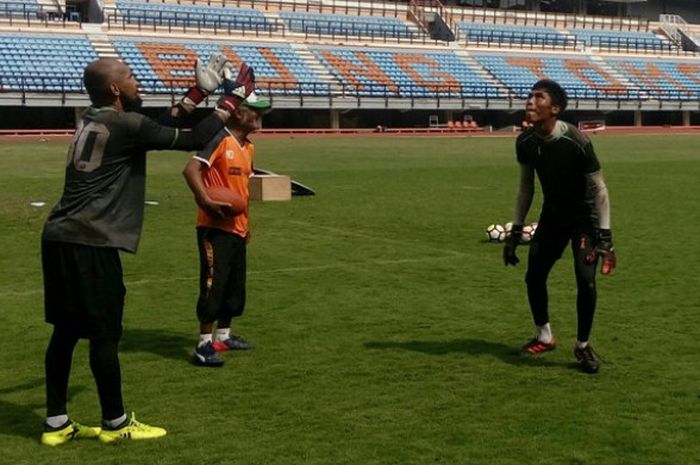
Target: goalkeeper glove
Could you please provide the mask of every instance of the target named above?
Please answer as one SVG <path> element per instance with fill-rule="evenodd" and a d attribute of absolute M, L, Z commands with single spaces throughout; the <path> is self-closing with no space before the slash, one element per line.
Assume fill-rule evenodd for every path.
<path fill-rule="evenodd" d="M 612 241 L 612 235 L 610 229 L 598 229 L 596 233 L 595 245 L 593 250 L 586 256 L 586 261 L 590 264 L 596 263 L 598 257 L 602 257 L 601 274 L 606 275 L 612 273 L 616 267 L 616 257 Z"/>
<path fill-rule="evenodd" d="M 218 107 L 231 113 L 255 90 L 255 77 L 253 68 L 243 63 L 235 80 L 231 80 L 231 70 L 229 66 L 224 67 L 224 76 L 223 83 L 224 95 L 218 100 Z"/>
<path fill-rule="evenodd" d="M 521 240 L 523 225 L 513 225 L 510 232 L 505 239 L 505 243 L 503 251 L 503 257 L 505 266 L 511 265 L 516 266 L 520 261 L 516 254 L 516 249 Z"/>
<path fill-rule="evenodd" d="M 183 99 L 183 103 L 190 105 L 195 106 L 202 102 L 204 98 L 215 91 L 222 83 L 224 79 L 224 72 L 227 61 L 223 55 L 217 54 L 212 54 L 206 67 L 198 57 L 195 66 L 195 78 L 196 84 L 188 89 Z"/>

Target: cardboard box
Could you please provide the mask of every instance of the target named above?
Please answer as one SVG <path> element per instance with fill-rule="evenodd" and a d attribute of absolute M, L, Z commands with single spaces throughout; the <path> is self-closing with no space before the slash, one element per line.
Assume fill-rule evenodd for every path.
<path fill-rule="evenodd" d="M 275 174 L 271 175 L 255 175 L 250 178 L 249 183 L 249 188 L 250 200 L 277 201 L 286 201 L 291 200 L 291 180 L 289 176 Z"/>

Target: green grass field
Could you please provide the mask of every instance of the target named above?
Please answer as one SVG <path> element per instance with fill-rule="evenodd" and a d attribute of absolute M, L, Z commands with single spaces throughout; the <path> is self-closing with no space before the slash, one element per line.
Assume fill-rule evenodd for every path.
<path fill-rule="evenodd" d="M 121 355 L 126 405 L 143 421 L 168 428 L 164 439 L 107 446 L 95 441 L 74 442 L 53 450 L 38 444 L 44 412 L 43 357 L 51 328 L 43 320 L 39 243 L 43 221 L 62 190 L 65 143 L 3 144 L 0 159 L 0 352 L 0 448 L 3 464 L 178 464 L 231 463 L 240 465 L 445 464 L 523 465 L 700 464 L 700 195 L 700 136 L 596 136 L 594 141 L 611 192 L 613 228 L 620 267 L 612 277 L 599 277 L 599 303 L 592 342 L 606 362 L 597 376 L 578 372 L 571 351 L 575 338 L 575 287 L 570 256 L 560 260 L 550 279 L 552 325 L 561 345 L 557 351 L 535 359 L 516 356 L 517 348 L 534 334 L 523 282 L 525 263 L 506 270 L 501 261 L 501 246 L 483 242 L 485 226 L 510 220 L 519 173 L 510 138 L 277 139 L 259 141 L 257 166 L 290 175 L 317 190 L 317 196 L 280 203 L 252 204 L 253 237 L 249 251 L 249 306 L 235 330 L 258 345 L 252 353 L 225 353 L 226 365 L 217 371 L 197 368 L 187 362 L 198 332 L 193 306 L 197 295 L 197 264 L 193 202 L 180 173 L 189 155 L 182 153 L 153 153 L 149 159 L 148 196 L 161 204 L 148 207 L 139 254 L 123 256 L 128 295 Z M 96 390 L 87 364 L 87 344 L 82 342 L 75 354 L 70 393 L 70 416 L 84 423 L 97 424 L 100 419 Z M 43 209 L 28 206 L 33 199 L 49 202 Z M 528 220 L 537 220 L 539 195 Z"/>

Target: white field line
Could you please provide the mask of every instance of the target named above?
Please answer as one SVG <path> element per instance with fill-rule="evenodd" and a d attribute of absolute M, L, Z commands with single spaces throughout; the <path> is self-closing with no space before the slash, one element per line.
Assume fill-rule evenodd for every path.
<path fill-rule="evenodd" d="M 429 251 L 430 256 L 405 259 L 377 259 L 360 262 L 346 262 L 323 265 L 288 267 L 265 270 L 248 270 L 248 276 L 280 274 L 302 272 L 312 272 L 328 270 L 359 269 L 374 266 L 389 266 L 406 264 L 444 261 L 464 257 L 464 253 L 452 250 L 441 249 L 436 247 L 428 246 L 419 242 L 411 242 L 388 238 L 332 227 L 315 225 L 311 223 L 296 220 L 290 222 L 298 225 L 312 227 L 315 231 L 324 230 L 338 235 L 351 236 L 374 241 L 380 241 L 414 247 L 419 246 Z M 199 279 L 197 275 L 183 277 L 153 278 L 130 280 L 125 280 L 126 287 L 165 283 L 189 281 L 195 282 Z M 9 296 L 29 296 L 42 293 L 44 289 L 38 288 L 19 292 L 0 289 L 0 295 Z"/>
<path fill-rule="evenodd" d="M 462 257 L 453 253 L 447 256 L 437 256 L 409 259 L 385 260 L 371 260 L 363 262 L 351 263 L 341 263 L 325 265 L 309 266 L 289 267 L 265 270 L 258 270 L 248 271 L 248 276 L 281 274 L 303 272 L 314 272 L 316 271 L 352 269 L 360 270 L 366 267 L 377 266 L 387 266 L 417 263 L 445 261 Z M 125 280 L 125 285 L 128 291 L 129 287 L 154 284 L 161 284 L 175 282 L 185 282 L 187 281 L 196 282 L 199 278 L 195 275 L 184 277 L 154 278 L 131 280 Z M 43 288 L 38 288 L 30 290 L 17 292 L 9 290 L 0 290 L 0 295 L 18 297 L 35 295 L 43 292 Z"/>
<path fill-rule="evenodd" d="M 289 223 L 308 227 L 314 230 L 314 231 L 323 230 L 331 232 L 340 236 L 348 236 L 371 240 L 375 242 L 382 242 L 421 248 L 436 253 L 446 253 L 455 256 L 462 256 L 466 255 L 462 252 L 434 247 L 422 241 L 408 241 L 383 237 L 360 232 L 353 231 L 345 229 L 328 226 L 321 226 L 308 222 L 296 220 L 290 220 Z"/>

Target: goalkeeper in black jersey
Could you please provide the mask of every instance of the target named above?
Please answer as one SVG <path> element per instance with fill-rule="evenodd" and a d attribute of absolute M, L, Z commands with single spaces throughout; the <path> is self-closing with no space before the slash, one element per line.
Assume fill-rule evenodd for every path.
<path fill-rule="evenodd" d="M 41 442 L 54 447 L 76 438 L 98 438 L 105 443 L 125 439 L 148 439 L 166 435 L 165 429 L 147 425 L 127 417 L 122 400 L 118 345 L 122 332 L 122 318 L 125 292 L 119 250 L 135 253 L 140 238 L 145 196 L 146 151 L 159 149 L 200 150 L 221 129 L 233 110 L 254 88 L 254 72 L 244 64 L 236 81 L 227 78 L 230 70 L 224 57 L 215 54 L 206 66 L 198 60 L 195 71 L 197 84 L 188 90 L 183 100 L 166 112 L 158 122 L 136 112 L 141 104 L 137 82 L 128 66 L 115 59 L 100 59 L 88 65 L 84 73 L 84 83 L 92 104 L 82 115 L 68 152 L 63 195 L 51 212 L 43 230 L 42 245 L 46 321 L 55 327 L 45 355 L 47 416 Z M 89 354 L 90 366 L 97 385 L 103 419 L 101 427 L 87 427 L 70 420 L 67 414 L 67 390 L 74 348 L 80 338 L 90 340 Z M 222 84 L 225 90 L 217 108 L 190 131 L 174 128 L 210 93 Z"/>
<path fill-rule="evenodd" d="M 537 229 L 530 246 L 526 279 L 528 298 L 536 329 L 536 336 L 522 348 L 525 353 L 536 354 L 552 350 L 557 346 L 549 322 L 547 280 L 550 271 L 569 243 L 574 259 L 574 266 L 578 292 L 576 304 L 578 319 L 577 339 L 574 354 L 582 369 L 588 373 L 596 373 L 600 366 L 600 360 L 589 343 L 596 303 L 595 273 L 598 261 L 602 258 L 601 273 L 608 274 L 616 267 L 610 227 L 610 210 L 608 193 L 598 160 L 589 139 L 574 126 L 558 119 L 567 106 L 567 95 L 558 83 L 550 80 L 540 80 L 532 87 L 526 106 L 526 120 L 531 126 L 516 139 L 516 153 L 520 168 L 520 182 L 511 234 L 507 238 L 503 253 L 505 265 L 517 265 L 516 247 L 520 241 L 522 227 L 533 198 L 535 172 L 539 179 L 543 195 L 543 203 Z"/>

